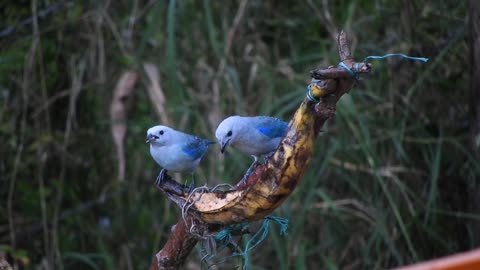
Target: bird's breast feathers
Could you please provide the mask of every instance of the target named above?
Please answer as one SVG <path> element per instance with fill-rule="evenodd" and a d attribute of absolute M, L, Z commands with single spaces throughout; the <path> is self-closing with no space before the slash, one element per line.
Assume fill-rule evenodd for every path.
<path fill-rule="evenodd" d="M 200 158 L 194 159 L 190 156 L 184 152 L 179 144 L 166 146 L 156 147 L 151 147 L 150 150 L 152 156 L 157 163 L 162 167 L 175 172 L 189 171 L 193 171 L 199 164 Z"/>

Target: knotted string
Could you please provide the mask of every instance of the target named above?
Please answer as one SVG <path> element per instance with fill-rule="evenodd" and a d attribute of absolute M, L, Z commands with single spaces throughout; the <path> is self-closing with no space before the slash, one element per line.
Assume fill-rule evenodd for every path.
<path fill-rule="evenodd" d="M 249 260 L 249 252 L 256 247 L 265 239 L 269 232 L 269 225 L 270 221 L 274 221 L 278 225 L 280 226 L 280 235 L 285 235 L 288 227 L 288 219 L 277 217 L 271 216 L 267 216 L 264 220 L 261 227 L 252 237 L 247 243 L 245 247 L 245 251 L 237 255 L 243 255 L 244 259 L 244 265 L 243 270 L 248 270 Z"/>
<path fill-rule="evenodd" d="M 271 221 L 275 222 L 279 227 L 280 231 L 280 235 L 284 235 L 287 233 L 288 225 L 288 219 L 272 216 L 266 216 L 264 219 L 260 228 L 247 242 L 244 251 L 240 250 L 239 252 L 235 252 L 229 257 L 242 256 L 244 260 L 243 270 L 247 270 L 249 263 L 249 252 L 258 246 L 267 236 L 270 230 L 269 225 Z M 216 242 L 221 244 L 220 248 L 226 247 L 230 243 L 233 241 L 232 234 L 233 233 L 243 230 L 250 225 L 247 223 L 243 223 L 241 224 L 236 224 L 228 226 L 227 228 L 219 232 L 213 236 Z M 211 259 L 216 255 L 210 254 L 209 256 L 205 256 L 207 260 Z"/>

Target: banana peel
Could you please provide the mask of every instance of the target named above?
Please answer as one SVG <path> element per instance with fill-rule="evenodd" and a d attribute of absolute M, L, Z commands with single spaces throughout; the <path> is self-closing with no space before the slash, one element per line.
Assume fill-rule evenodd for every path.
<path fill-rule="evenodd" d="M 230 224 L 261 219 L 278 207 L 293 191 L 302 178 L 312 158 L 315 140 L 319 131 L 325 120 L 317 116 L 317 104 L 305 98 L 289 123 L 288 131 L 276 150 L 263 165 L 258 165 L 247 179 L 245 183 L 237 185 L 235 189 L 226 191 L 217 191 L 195 192 L 189 194 L 186 188 L 178 186 L 176 182 L 160 188 L 166 195 L 180 207 L 208 224 Z M 336 80 L 329 80 L 312 83 L 310 89 L 311 96 L 317 99 L 327 96 L 336 87 Z"/>

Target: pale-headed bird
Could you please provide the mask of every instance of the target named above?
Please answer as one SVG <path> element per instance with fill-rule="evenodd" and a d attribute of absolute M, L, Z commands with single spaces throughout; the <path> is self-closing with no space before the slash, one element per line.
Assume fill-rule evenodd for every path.
<path fill-rule="evenodd" d="M 187 172 L 192 174 L 192 181 L 191 190 L 194 186 L 193 174 L 208 149 L 209 145 L 214 144 L 214 142 L 181 132 L 165 126 L 159 125 L 150 128 L 147 132 L 147 141 L 150 145 L 150 152 L 153 158 L 162 168 L 161 172 L 157 178 L 157 183 L 163 181 L 166 171 L 179 172 Z"/>
<path fill-rule="evenodd" d="M 257 163 L 260 156 L 264 155 L 276 150 L 280 142 L 287 132 L 288 128 L 288 123 L 277 118 L 266 116 L 245 117 L 239 116 L 230 116 L 222 121 L 216 129 L 216 137 L 220 145 L 222 154 L 228 146 L 231 145 L 244 153 L 251 155 L 254 159 L 254 161 L 248 170 L 246 175 L 248 175 L 255 164 Z"/>

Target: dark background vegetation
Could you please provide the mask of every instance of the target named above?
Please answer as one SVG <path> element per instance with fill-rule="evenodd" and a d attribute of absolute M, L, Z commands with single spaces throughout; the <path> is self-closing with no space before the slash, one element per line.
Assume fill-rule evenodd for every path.
<path fill-rule="evenodd" d="M 221 119 L 232 114 L 253 115 L 272 115 L 288 120 L 304 97 L 310 69 L 337 64 L 339 60 L 334 37 L 339 28 L 351 34 L 354 56 L 360 61 L 366 56 L 397 52 L 431 58 L 428 63 L 396 59 L 373 61 L 374 73 L 366 77 L 338 104 L 337 117 L 327 125 L 317 142 L 314 160 L 297 190 L 274 214 L 291 220 L 287 236 L 280 236 L 275 228 L 251 257 L 251 269 L 385 269 L 476 248 L 480 243 L 479 122 L 477 105 L 479 100 L 478 37 L 479 4 L 475 1 L 392 0 L 352 1 L 305 0 L 293 1 L 192 1 L 142 1 L 138 0 L 57 2 L 56 1 L 1 1 L 0 32 L 0 249 L 24 269 L 146 269 L 179 217 L 179 211 L 155 189 L 153 183 L 160 169 L 150 157 L 145 140 L 146 130 L 151 126 L 167 122 L 171 127 L 214 140 L 214 130 Z M 236 183 L 252 159 L 233 150 L 224 157 L 214 145 L 195 174 L 198 184 Z M 134 87 L 111 119 L 110 110 L 115 90 L 126 86 L 120 79 L 126 71 L 133 77 Z M 120 140 L 124 122 L 128 125 L 125 140 L 125 174 L 119 171 L 119 153 L 112 135 L 112 123 Z M 200 261 L 198 247 L 187 261 L 186 268 L 199 269 Z M 154 73 L 145 73 L 145 62 Z M 189 180 L 187 174 L 176 179 Z"/>

